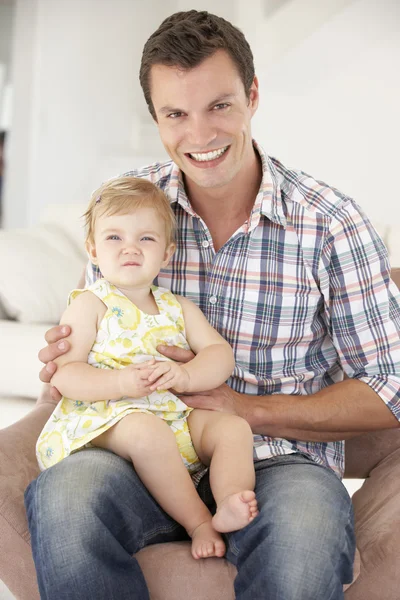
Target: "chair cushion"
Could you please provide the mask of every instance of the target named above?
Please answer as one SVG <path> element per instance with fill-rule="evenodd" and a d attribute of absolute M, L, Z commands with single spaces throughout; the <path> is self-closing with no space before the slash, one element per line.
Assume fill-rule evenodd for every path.
<path fill-rule="evenodd" d="M 196 561 L 190 554 L 190 542 L 173 542 L 149 546 L 140 551 L 136 556 L 143 571 L 149 589 L 151 600 L 208 600 L 212 599 L 225 600 L 234 600 L 233 580 L 236 574 L 236 568 L 225 559 L 217 558 L 210 558 Z M 155 577 L 155 564 L 157 575 Z"/>

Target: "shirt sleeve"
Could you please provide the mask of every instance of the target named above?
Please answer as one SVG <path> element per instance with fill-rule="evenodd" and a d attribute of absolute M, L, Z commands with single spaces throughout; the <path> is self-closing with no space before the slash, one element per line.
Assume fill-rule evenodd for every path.
<path fill-rule="evenodd" d="M 351 378 L 356 378 L 366 383 L 378 394 L 398 420 L 400 419 L 400 295 L 396 285 L 390 280 L 390 266 L 387 251 L 380 237 L 368 219 L 354 201 L 348 199 L 339 209 L 332 220 L 322 253 L 321 288 L 323 288 L 325 317 L 335 346 L 345 373 Z"/>

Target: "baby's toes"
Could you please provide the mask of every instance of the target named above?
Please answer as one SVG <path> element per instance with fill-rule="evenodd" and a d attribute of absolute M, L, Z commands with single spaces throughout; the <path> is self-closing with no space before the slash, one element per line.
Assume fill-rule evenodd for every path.
<path fill-rule="evenodd" d="M 213 555 L 214 548 L 214 544 L 211 542 L 202 542 L 197 548 L 197 554 L 199 558 L 206 558 Z"/>
<path fill-rule="evenodd" d="M 223 541 L 221 540 L 222 541 L 217 541 L 214 543 L 215 551 L 215 556 L 220 557 L 224 556 L 225 554 L 225 545 Z"/>
<path fill-rule="evenodd" d="M 255 492 L 251 490 L 247 490 L 241 493 L 242 499 L 245 502 L 249 504 L 255 501 L 256 503 L 255 496 Z"/>
<path fill-rule="evenodd" d="M 209 542 L 203 545 L 203 556 L 204 558 L 215 555 L 214 543 L 213 542 Z"/>
<path fill-rule="evenodd" d="M 210 552 L 212 552 L 212 544 L 204 543 L 195 544 L 192 550 L 192 554 L 196 559 L 205 558 L 209 556 L 210 556 Z"/>

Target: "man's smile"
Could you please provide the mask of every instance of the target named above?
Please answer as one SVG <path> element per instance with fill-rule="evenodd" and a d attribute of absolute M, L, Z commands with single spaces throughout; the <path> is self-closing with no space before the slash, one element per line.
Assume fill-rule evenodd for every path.
<path fill-rule="evenodd" d="M 207 168 L 216 166 L 224 160 L 230 148 L 230 145 L 214 150 L 206 152 L 200 153 L 185 153 L 185 157 L 189 159 L 191 163 L 201 168 Z"/>

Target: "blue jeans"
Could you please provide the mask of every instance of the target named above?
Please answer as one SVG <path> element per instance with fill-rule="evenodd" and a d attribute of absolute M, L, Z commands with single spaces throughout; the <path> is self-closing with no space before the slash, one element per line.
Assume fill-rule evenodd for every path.
<path fill-rule="evenodd" d="M 141 483 L 130 463 L 107 451 L 99 449 L 87 449 L 74 454 L 44 472 L 26 488 L 25 501 L 32 540 L 32 548 L 42 600 L 149 600 L 147 586 L 137 561 L 132 555 L 147 545 L 188 538 L 184 529 L 163 512 Z M 296 454 L 273 458 L 256 464 L 256 490 L 260 511 L 260 516 L 244 529 L 227 535 L 227 559 L 237 566 L 238 572 L 235 582 L 236 600 L 338 600 L 343 598 L 342 585 L 351 581 L 355 546 L 352 505 L 345 488 L 333 472 L 316 464 L 304 455 Z M 212 511 L 214 503 L 206 474 L 199 485 L 199 494 Z"/>

